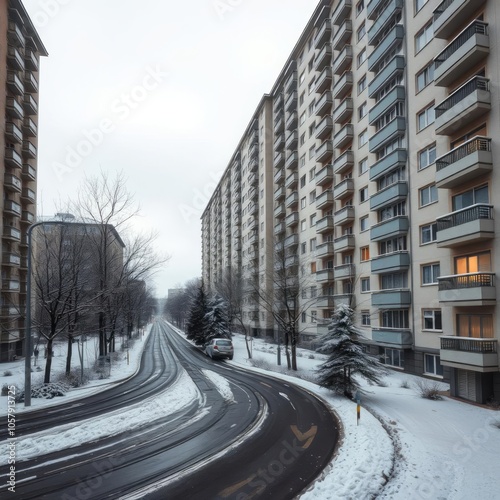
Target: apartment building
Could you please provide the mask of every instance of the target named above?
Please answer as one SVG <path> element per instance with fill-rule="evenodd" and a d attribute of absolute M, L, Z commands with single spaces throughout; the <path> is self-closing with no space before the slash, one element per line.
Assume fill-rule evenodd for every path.
<path fill-rule="evenodd" d="M 500 377 L 498 343 L 500 336 L 500 316 L 496 314 L 496 285 L 495 262 L 500 256 L 496 240 L 494 193 L 498 191 L 500 180 L 493 167 L 494 152 L 500 148 L 500 99 L 495 82 L 500 81 L 499 26 L 500 4 L 493 0 L 333 0 L 319 3 L 274 85 L 255 112 L 256 127 L 270 125 L 268 134 L 254 134 L 261 152 L 257 189 L 260 206 L 255 237 L 259 253 L 254 268 L 254 278 L 263 280 L 263 265 L 276 259 L 275 244 L 282 242 L 298 273 L 311 279 L 300 295 L 307 309 L 300 322 L 301 341 L 313 346 L 322 335 L 337 304 L 347 303 L 355 310 L 358 325 L 366 337 L 366 349 L 395 369 L 450 382 L 452 395 L 479 402 L 500 399 Z M 210 288 L 216 270 L 223 271 L 224 266 L 242 268 L 251 246 L 245 219 L 236 227 L 229 218 L 225 240 L 216 225 L 224 220 L 217 208 L 229 202 L 234 213 L 241 213 L 246 200 L 236 191 L 224 191 L 224 179 L 244 174 L 244 166 L 238 162 L 246 142 L 241 143 L 203 215 L 203 279 Z M 232 245 L 234 260 L 215 262 L 219 243 Z M 272 330 L 272 320 L 267 317 L 266 332 Z M 253 318 L 263 313 L 255 309 Z"/>
<path fill-rule="evenodd" d="M 1 0 L 0 5 L 0 83 L 0 115 L 4 117 L 0 148 L 4 155 L 1 163 L 2 169 L 1 177 L 3 182 L 2 215 L 1 291 L 0 318 L 1 329 L 0 336 L 0 361 L 6 361 L 23 354 L 24 323 L 26 300 L 27 246 L 26 236 L 29 225 L 35 221 L 36 213 L 36 201 L 38 129 L 38 89 L 40 57 L 48 55 L 33 24 L 20 0 Z"/>

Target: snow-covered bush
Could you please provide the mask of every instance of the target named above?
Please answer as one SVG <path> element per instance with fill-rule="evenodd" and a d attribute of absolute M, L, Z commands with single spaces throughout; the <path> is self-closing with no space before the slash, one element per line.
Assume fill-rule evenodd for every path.
<path fill-rule="evenodd" d="M 92 379 L 90 370 L 86 369 L 83 373 L 83 380 L 82 378 L 80 369 L 75 369 L 70 372 L 69 376 L 65 373 L 60 374 L 55 377 L 55 382 L 60 383 L 64 385 L 72 388 L 76 388 L 86 384 Z"/>
<path fill-rule="evenodd" d="M 441 388 L 439 383 L 423 379 L 415 383 L 417 391 L 422 398 L 434 400 L 440 400 L 443 398 L 440 394 Z"/>
<path fill-rule="evenodd" d="M 31 387 L 31 398 L 51 399 L 55 397 L 60 397 L 64 396 L 69 391 L 69 387 L 67 385 L 60 383 L 43 383 L 43 384 Z M 24 390 L 19 392 L 19 402 L 24 401 Z"/>
<path fill-rule="evenodd" d="M 10 370 L 6 370 L 5 372 L 4 370 L 3 376 L 7 377 L 8 376 L 12 376 L 12 372 Z"/>

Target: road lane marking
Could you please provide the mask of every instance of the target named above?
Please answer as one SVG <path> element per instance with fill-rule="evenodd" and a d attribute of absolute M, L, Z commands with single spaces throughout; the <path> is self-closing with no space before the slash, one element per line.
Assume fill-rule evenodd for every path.
<path fill-rule="evenodd" d="M 272 386 L 266 383 L 262 382 L 259 383 L 261 384 L 271 389 L 272 389 Z"/>

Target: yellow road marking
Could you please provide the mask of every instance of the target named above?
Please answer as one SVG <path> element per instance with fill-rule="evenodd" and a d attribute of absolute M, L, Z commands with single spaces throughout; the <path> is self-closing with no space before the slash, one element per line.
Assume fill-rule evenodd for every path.
<path fill-rule="evenodd" d="M 303 449 L 307 449 L 313 441 L 317 433 L 317 426 L 313 425 L 307 432 L 303 433 L 299 430 L 297 426 L 293 425 L 292 424 L 291 429 L 294 434 L 300 442 L 307 440 L 302 447 Z"/>

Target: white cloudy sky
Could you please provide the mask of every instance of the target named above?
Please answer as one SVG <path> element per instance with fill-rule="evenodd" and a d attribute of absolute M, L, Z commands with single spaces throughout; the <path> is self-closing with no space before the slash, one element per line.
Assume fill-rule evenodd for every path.
<path fill-rule="evenodd" d="M 159 231 L 158 249 L 172 255 L 169 264 L 155 279 L 158 296 L 166 296 L 166 290 L 201 274 L 201 213 L 262 95 L 269 91 L 317 4 L 317 0 L 178 0 L 24 0 L 25 6 L 33 20 L 49 53 L 41 63 L 38 207 L 38 215 L 52 215 L 68 197 L 75 194 L 85 175 L 95 175 L 101 170 L 123 172 L 142 210 L 141 226 Z M 80 149 L 80 160 L 68 152 Z M 97 144 L 88 149 L 87 135 Z"/>

